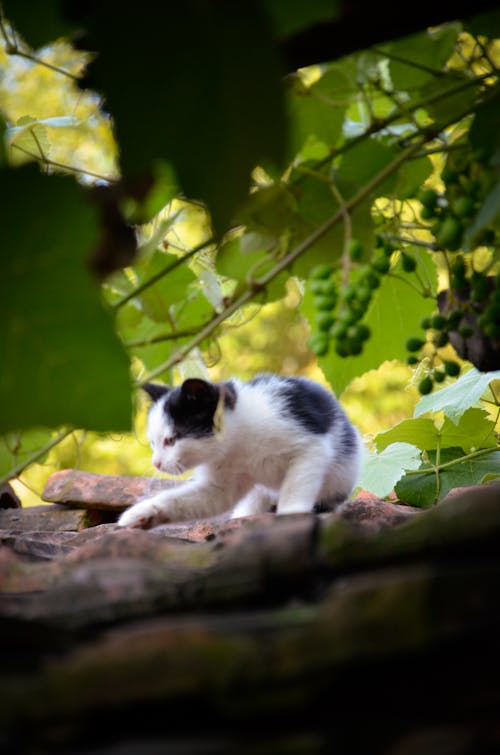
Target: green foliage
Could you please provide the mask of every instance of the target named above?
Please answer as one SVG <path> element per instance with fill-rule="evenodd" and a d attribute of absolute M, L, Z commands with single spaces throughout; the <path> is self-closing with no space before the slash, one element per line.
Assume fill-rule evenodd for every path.
<path fill-rule="evenodd" d="M 98 230 L 95 210 L 83 198 L 81 189 L 68 178 L 44 177 L 33 167 L 3 172 L 2 185 L 4 189 L 2 231 L 5 254 L 0 286 L 3 316 L 0 321 L 0 341 L 3 345 L 3 368 L 0 380 L 0 428 L 3 432 L 43 425 L 50 427 L 67 424 L 98 430 L 128 429 L 131 421 L 130 379 L 127 358 L 114 331 L 111 316 L 102 306 L 98 287 L 90 278 L 85 266 L 87 256 L 97 242 Z"/>
<path fill-rule="evenodd" d="M 257 4 L 240 5 L 227 1 L 203 4 L 189 0 L 181 4 L 162 5 L 146 0 L 138 13 L 135 5 L 110 3 L 101 3 L 92 20 L 91 33 L 99 55 L 92 69 L 93 83 L 104 94 L 116 124 L 116 130 L 121 149 L 121 163 L 126 173 L 147 170 L 157 158 L 167 158 L 173 165 L 186 196 L 205 200 L 210 209 L 215 229 L 220 233 L 226 229 L 237 207 L 247 195 L 250 171 L 259 161 L 268 160 L 281 164 L 286 140 L 282 90 L 279 83 L 281 70 L 267 23 Z M 258 46 L 250 48 L 246 40 L 258 39 Z M 134 55 L 123 55 L 132 42 Z M 138 115 L 131 118 L 131 105 Z"/>
<path fill-rule="evenodd" d="M 388 495 L 407 470 L 416 469 L 420 466 L 420 456 L 417 449 L 411 444 L 398 441 L 390 445 L 378 454 L 367 452 L 359 482 L 360 487 L 370 491 L 381 497 Z"/>
<path fill-rule="evenodd" d="M 225 336 L 268 302 L 284 303 L 292 278 L 303 295 L 300 310 L 310 329 L 309 348 L 330 384 L 339 394 L 358 376 L 390 359 L 407 359 L 415 368 L 413 382 L 424 394 L 416 412 L 445 410 L 444 422 L 418 416 L 378 437 L 363 480 L 385 496 L 396 485 L 401 497 L 428 506 L 467 466 L 496 475 L 494 419 L 475 406 L 491 379 L 471 369 L 450 386 L 481 337 L 489 361 L 476 364 L 483 370 L 496 370 L 499 350 L 499 111 L 498 49 L 483 21 L 468 28 L 486 35 L 477 39 L 455 22 L 296 72 L 282 80 L 281 41 L 322 20 L 342 16 L 340 3 L 197 3 L 160 7 L 149 0 L 138 8 L 112 2 L 90 8 L 77 6 L 68 24 L 62 3 L 6 3 L 6 12 L 21 36 L 0 16 L 3 45 L 0 51 L 2 110 L 7 123 L 6 153 L 0 153 L 2 195 L 6 196 L 2 229 L 5 258 L 0 284 L 6 316 L 0 325 L 7 369 L 0 382 L 2 430 L 73 425 L 96 429 L 123 429 L 130 423 L 130 370 L 138 383 L 154 375 L 169 380 L 173 369 L 201 371 L 214 362 Z M 92 57 L 58 41 L 35 53 L 28 45 L 46 43 L 74 28 L 86 29 L 95 57 L 78 92 L 75 83 Z M 99 180 L 112 185 L 106 199 L 88 203 L 88 193 L 73 182 L 12 166 L 37 159 L 45 173 L 70 172 L 87 185 Z M 85 266 L 97 248 L 105 271 L 120 268 L 98 290 Z M 17 457 L 8 452 L 12 469 L 33 456 L 33 442 L 27 434 Z M 140 254 L 131 259 L 131 224 L 139 240 Z M 51 439 L 39 437 L 41 449 Z"/>
<path fill-rule="evenodd" d="M 500 379 L 500 371 L 480 376 L 474 368 L 453 384 L 429 396 L 424 396 L 416 407 L 415 418 L 402 421 L 390 430 L 378 434 L 375 439 L 376 453 L 371 455 L 368 473 L 364 471 L 361 484 L 374 492 L 384 490 L 386 494 L 391 491 L 394 484 L 396 494 L 401 501 L 414 506 L 427 507 L 442 499 L 452 488 L 480 483 L 500 473 L 500 454 L 495 433 L 495 427 L 500 415 L 500 402 L 492 390 L 491 395 L 497 410 L 494 419 L 482 408 L 475 406 L 493 380 Z M 391 467 L 387 460 L 390 450 L 401 444 L 407 447 L 409 462 L 403 460 L 402 465 Z M 445 411 L 444 422 L 435 416 L 431 418 L 421 417 L 423 413 L 440 411 Z M 375 469 L 379 471 L 379 479 L 375 478 Z M 415 467 L 415 457 L 419 461 Z"/>

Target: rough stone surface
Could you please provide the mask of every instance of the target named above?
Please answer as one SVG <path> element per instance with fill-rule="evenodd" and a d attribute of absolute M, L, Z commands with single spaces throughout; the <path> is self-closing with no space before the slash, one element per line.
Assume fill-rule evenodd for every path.
<path fill-rule="evenodd" d="M 54 473 L 49 479 L 42 494 L 42 500 L 90 509 L 109 510 L 120 512 L 140 499 L 152 495 L 177 483 L 167 479 L 106 475 L 84 472 L 77 470 L 69 469 Z"/>
<path fill-rule="evenodd" d="M 59 505 L 0 513 L 0 699 L 0 743 L 2 751 L 25 754 L 61 752 L 94 755 L 165 752 L 199 755 L 206 753 L 341 753 L 345 755 L 472 755 L 499 751 L 500 657 L 497 638 L 500 627 L 500 500 L 495 485 L 460 490 L 436 507 L 422 512 L 362 494 L 331 513 L 207 520 L 170 524 L 144 531 L 99 522 L 103 515 L 115 518 L 120 509 L 105 511 L 92 508 L 104 481 L 99 479 L 94 486 L 88 511 Z M 196 738 L 186 728 L 186 720 L 196 721 Z"/>

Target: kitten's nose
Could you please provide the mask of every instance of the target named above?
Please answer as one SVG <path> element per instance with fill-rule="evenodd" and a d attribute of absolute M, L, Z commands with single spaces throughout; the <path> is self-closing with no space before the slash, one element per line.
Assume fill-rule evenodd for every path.
<path fill-rule="evenodd" d="M 159 470 L 161 470 L 161 462 L 158 460 L 157 460 L 153 462 L 155 467 Z"/>

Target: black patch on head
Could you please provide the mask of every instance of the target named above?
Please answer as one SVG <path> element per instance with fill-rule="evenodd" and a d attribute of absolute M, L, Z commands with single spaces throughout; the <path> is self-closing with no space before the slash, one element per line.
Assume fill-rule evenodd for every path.
<path fill-rule="evenodd" d="M 172 420 L 177 437 L 204 437 L 212 434 L 214 415 L 219 402 L 221 386 L 199 379 L 188 379 L 178 388 L 172 390 L 165 403 L 165 411 Z M 232 409 L 236 402 L 236 390 L 230 382 L 224 385 L 224 406 Z"/>
<path fill-rule="evenodd" d="M 158 401 L 161 398 L 171 391 L 170 387 L 161 384 L 155 383 L 146 383 L 140 387 L 147 393 L 154 402 Z"/>
<path fill-rule="evenodd" d="M 321 386 L 304 378 L 283 378 L 280 388 L 280 395 L 285 400 L 286 411 L 303 427 L 314 434 L 326 434 L 330 429 L 335 419 L 340 413 L 339 407 L 332 395 Z"/>

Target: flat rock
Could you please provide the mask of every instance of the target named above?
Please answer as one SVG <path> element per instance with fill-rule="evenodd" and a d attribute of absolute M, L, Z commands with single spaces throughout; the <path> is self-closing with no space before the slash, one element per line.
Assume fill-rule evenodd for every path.
<path fill-rule="evenodd" d="M 174 480 L 131 476 L 124 476 L 90 473 L 72 469 L 67 469 L 54 473 L 47 482 L 42 495 L 43 500 L 87 509 L 108 510 L 120 512 L 142 498 L 151 496 L 178 483 Z"/>
<path fill-rule="evenodd" d="M 10 509 L 0 510 L 0 530 L 4 530 L 16 532 L 45 532 L 78 531 L 92 524 L 97 523 L 97 519 L 88 516 L 84 510 L 53 505 L 37 506 L 19 509 Z"/>
<path fill-rule="evenodd" d="M 352 525 L 372 530 L 377 530 L 405 523 L 423 510 L 406 505 L 398 504 L 368 496 L 364 496 L 341 504 L 334 513 Z"/>

